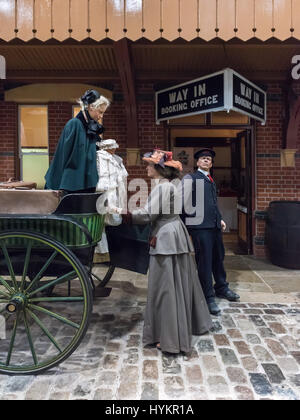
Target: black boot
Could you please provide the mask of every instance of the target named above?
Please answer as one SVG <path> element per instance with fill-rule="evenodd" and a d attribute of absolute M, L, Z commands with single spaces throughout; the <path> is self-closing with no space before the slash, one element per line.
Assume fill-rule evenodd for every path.
<path fill-rule="evenodd" d="M 214 315 L 218 315 L 221 311 L 220 309 L 214 300 L 212 300 L 208 302 L 207 303 L 210 314 Z"/>
<path fill-rule="evenodd" d="M 218 298 L 227 299 L 229 301 L 238 301 L 240 298 L 240 296 L 231 290 L 229 288 L 228 290 L 222 293 L 217 293 L 216 291 L 216 295 Z"/>

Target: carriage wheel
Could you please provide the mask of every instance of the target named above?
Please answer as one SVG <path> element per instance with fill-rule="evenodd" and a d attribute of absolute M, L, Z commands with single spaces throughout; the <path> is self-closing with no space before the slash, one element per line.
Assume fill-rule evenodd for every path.
<path fill-rule="evenodd" d="M 77 257 L 62 244 L 42 234 L 22 232 L 5 232 L 0 234 L 0 373 L 13 374 L 37 374 L 57 365 L 70 356 L 78 346 L 86 333 L 92 308 L 92 297 L 90 281 L 86 270 Z"/>
<path fill-rule="evenodd" d="M 103 275 L 101 272 L 101 277 L 100 277 L 94 273 L 91 273 L 92 277 L 96 279 L 100 283 L 96 286 L 99 288 L 101 288 L 105 287 L 111 278 L 113 274 L 116 266 L 110 263 L 109 265 L 100 266 L 103 270 Z"/>

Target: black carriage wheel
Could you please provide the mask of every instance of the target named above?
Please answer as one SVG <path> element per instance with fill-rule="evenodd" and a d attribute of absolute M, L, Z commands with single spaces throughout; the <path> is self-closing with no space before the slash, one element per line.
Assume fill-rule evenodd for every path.
<path fill-rule="evenodd" d="M 112 264 L 110 263 L 108 266 L 108 268 L 103 278 L 101 278 L 95 274 L 93 273 L 92 272 L 92 277 L 96 279 L 99 283 L 97 286 L 98 288 L 105 287 L 111 278 L 113 274 L 116 267 Z"/>
<path fill-rule="evenodd" d="M 40 373 L 57 365 L 70 356 L 77 348 L 85 335 L 92 310 L 92 294 L 90 281 L 87 271 L 76 256 L 61 243 L 43 234 L 17 231 L 0 233 L 0 373 L 9 374 L 35 374 Z"/>

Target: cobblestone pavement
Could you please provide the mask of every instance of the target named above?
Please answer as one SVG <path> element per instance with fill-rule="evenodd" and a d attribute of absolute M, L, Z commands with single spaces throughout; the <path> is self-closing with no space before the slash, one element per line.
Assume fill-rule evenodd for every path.
<path fill-rule="evenodd" d="M 209 399 L 258 400 L 262 399 L 291 400 L 300 400 L 300 306 L 299 299 L 294 298 L 286 303 L 269 303 L 253 302 L 253 297 L 247 301 L 244 296 L 240 303 L 232 303 L 222 300 L 217 300 L 222 308 L 221 316 L 213 317 L 214 330 L 194 340 L 194 349 L 190 355 L 168 356 L 153 348 L 143 348 L 142 343 L 143 312 L 146 300 L 146 288 L 138 287 L 132 283 L 142 283 L 145 279 L 128 282 L 123 280 L 128 277 L 128 272 L 119 271 L 111 282 L 113 289 L 110 297 L 95 299 L 92 320 L 85 339 L 73 355 L 58 367 L 38 376 L 0 376 L 0 399 L 5 400 L 14 399 L 25 400 L 71 400 L 77 399 L 100 400 L 156 400 L 194 400 Z"/>

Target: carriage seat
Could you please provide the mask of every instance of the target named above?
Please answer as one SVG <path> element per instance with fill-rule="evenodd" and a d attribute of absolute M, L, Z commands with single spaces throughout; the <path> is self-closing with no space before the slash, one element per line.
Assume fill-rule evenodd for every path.
<path fill-rule="evenodd" d="M 50 214 L 54 212 L 58 206 L 61 198 L 61 194 L 59 191 L 49 190 L 28 190 L 6 189 L 0 189 L 0 214 Z"/>

